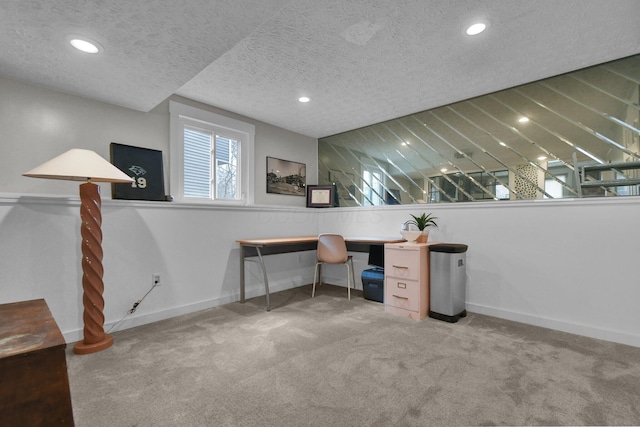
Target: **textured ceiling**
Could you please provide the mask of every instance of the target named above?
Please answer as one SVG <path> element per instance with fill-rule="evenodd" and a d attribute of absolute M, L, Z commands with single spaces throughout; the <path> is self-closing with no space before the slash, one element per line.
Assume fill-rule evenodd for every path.
<path fill-rule="evenodd" d="M 0 75 L 143 111 L 151 109 L 174 93 L 313 137 L 323 137 L 434 107 L 618 58 L 640 53 L 640 0 L 386 0 L 245 0 L 225 1 L 187 0 L 106 1 L 94 0 L 0 0 Z M 102 43 L 105 52 L 98 56 L 77 53 L 65 43 L 68 34 L 84 34 Z M 479 18 L 488 21 L 489 29 L 473 39 L 463 33 L 465 25 Z M 308 105 L 296 102 L 302 94 L 312 98 Z"/>

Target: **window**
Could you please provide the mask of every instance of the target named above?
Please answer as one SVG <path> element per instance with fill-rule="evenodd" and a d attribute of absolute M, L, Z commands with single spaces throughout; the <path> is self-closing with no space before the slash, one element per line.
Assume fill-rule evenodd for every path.
<path fill-rule="evenodd" d="M 379 205 L 383 205 L 382 193 L 383 195 L 383 189 L 381 172 L 364 169 L 363 174 L 363 179 L 364 183 L 363 188 L 363 206 Z"/>
<path fill-rule="evenodd" d="M 238 159 L 241 142 L 241 137 L 222 136 L 205 129 L 201 129 L 189 126 L 184 126 L 184 197 L 209 198 L 220 200 L 239 200 L 241 196 Z"/>
<path fill-rule="evenodd" d="M 454 173 L 432 177 L 433 183 L 430 190 L 430 202 L 449 202 L 479 200 L 504 200 L 509 199 L 510 195 L 509 190 L 504 184 L 508 183 L 509 179 L 509 172 L 505 170 L 491 172 L 487 171 L 464 174 L 458 173 Z"/>
<path fill-rule="evenodd" d="M 554 198 L 563 198 L 563 185 L 555 180 L 553 179 L 545 179 L 545 192 Z M 567 175 L 555 175 L 562 183 L 566 183 Z M 547 195 L 543 195 L 543 198 L 547 199 L 548 197 Z"/>
<path fill-rule="evenodd" d="M 177 103 L 172 101 L 170 105 L 171 123 L 171 145 L 170 149 L 171 169 L 171 189 L 176 200 L 237 203 L 249 204 L 253 202 L 253 155 L 255 128 L 253 125 L 213 113 Z"/>

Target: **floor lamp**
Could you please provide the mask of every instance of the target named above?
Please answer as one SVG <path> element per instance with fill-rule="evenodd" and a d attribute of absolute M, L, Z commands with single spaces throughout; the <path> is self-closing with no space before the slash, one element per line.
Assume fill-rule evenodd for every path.
<path fill-rule="evenodd" d="M 82 265 L 83 275 L 82 279 L 84 311 L 83 315 L 84 327 L 84 339 L 75 344 L 73 350 L 77 354 L 89 354 L 103 350 L 111 346 L 113 342 L 112 336 L 104 333 L 104 300 L 102 296 L 104 288 L 103 279 L 102 252 L 101 209 L 100 187 L 95 182 L 125 183 L 134 181 L 123 172 L 93 151 L 81 149 L 72 149 L 22 175 L 39 178 L 80 181 L 87 181 L 80 185 L 80 198 Z"/>

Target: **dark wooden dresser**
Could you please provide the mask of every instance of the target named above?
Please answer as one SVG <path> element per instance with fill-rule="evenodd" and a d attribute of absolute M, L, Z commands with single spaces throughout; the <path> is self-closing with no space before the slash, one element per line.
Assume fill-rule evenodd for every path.
<path fill-rule="evenodd" d="M 74 426 L 65 352 L 66 343 L 46 303 L 43 299 L 0 305 L 0 426 Z"/>

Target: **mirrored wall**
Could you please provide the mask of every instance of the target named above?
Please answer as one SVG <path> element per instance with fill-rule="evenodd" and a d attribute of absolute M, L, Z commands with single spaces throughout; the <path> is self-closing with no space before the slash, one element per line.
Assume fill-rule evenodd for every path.
<path fill-rule="evenodd" d="M 325 138 L 319 139 L 319 184 L 336 183 L 340 206 L 363 206 L 393 204 L 468 202 L 473 201 L 629 196 L 639 194 L 640 176 L 640 54 L 612 62 L 418 113 Z"/>

